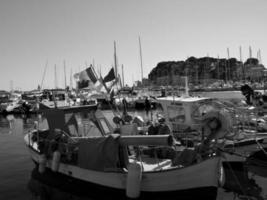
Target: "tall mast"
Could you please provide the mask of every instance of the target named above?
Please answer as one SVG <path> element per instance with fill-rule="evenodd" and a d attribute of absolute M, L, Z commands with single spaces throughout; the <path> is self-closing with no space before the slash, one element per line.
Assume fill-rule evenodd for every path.
<path fill-rule="evenodd" d="M 57 74 L 56 65 L 54 66 L 55 78 L 55 88 L 56 90 L 58 86 L 57 83 Z"/>
<path fill-rule="evenodd" d="M 242 50 L 241 46 L 239 46 L 239 50 L 240 58 L 240 62 L 242 62 Z"/>
<path fill-rule="evenodd" d="M 242 47 L 240 46 L 239 48 L 240 60 L 242 67 L 242 79 L 244 82 L 245 78 L 245 70 L 243 60 L 242 51 Z"/>
<path fill-rule="evenodd" d="M 227 62 L 227 67 L 226 65 L 227 71 L 226 70 L 227 75 L 227 80 L 230 81 L 230 67 L 229 63 L 230 55 L 229 48 L 227 48 L 227 59 L 228 57 Z"/>
<path fill-rule="evenodd" d="M 10 91 L 13 92 L 14 90 L 13 84 L 13 80 L 10 80 Z"/>
<path fill-rule="evenodd" d="M 99 65 L 98 69 L 99 73 L 99 77 L 102 77 L 102 72 L 101 65 Z"/>
<path fill-rule="evenodd" d="M 249 48 L 249 58 L 252 58 L 252 49 L 250 45 Z"/>
<path fill-rule="evenodd" d="M 40 85 L 41 89 L 43 88 L 43 84 L 46 72 L 48 64 L 48 59 L 46 62 L 44 71 L 41 83 L 41 87 Z"/>
<path fill-rule="evenodd" d="M 72 70 L 71 68 L 70 75 L 70 89 L 71 91 L 73 86 L 72 77 Z"/>
<path fill-rule="evenodd" d="M 262 64 L 261 51 L 259 48 L 259 63 Z"/>
<path fill-rule="evenodd" d="M 218 54 L 217 59 L 217 77 L 219 81 L 220 77 L 220 72 L 219 68 L 220 64 L 220 59 Z"/>
<path fill-rule="evenodd" d="M 64 62 L 64 85 L 66 90 L 67 85 L 66 76 L 66 70 L 65 59 Z"/>
<path fill-rule="evenodd" d="M 124 66 L 122 64 L 121 68 L 122 66 L 122 87 L 124 87 Z"/>
<path fill-rule="evenodd" d="M 139 37 L 139 49 L 140 57 L 141 71 L 141 83 L 143 80 L 143 68 L 142 55 L 141 41 L 140 36 Z"/>
<path fill-rule="evenodd" d="M 115 75 L 117 79 L 118 77 L 117 65 L 117 61 L 116 48 L 116 43 L 114 40 L 114 65 Z"/>

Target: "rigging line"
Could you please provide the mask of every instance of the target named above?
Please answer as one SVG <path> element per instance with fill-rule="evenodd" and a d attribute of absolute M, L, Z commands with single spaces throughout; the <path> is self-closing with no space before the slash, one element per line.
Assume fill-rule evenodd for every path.
<path fill-rule="evenodd" d="M 46 60 L 45 68 L 44 71 L 41 83 L 41 87 L 40 85 L 41 89 L 42 89 L 45 76 L 48 64 L 48 60 Z"/>
<path fill-rule="evenodd" d="M 266 156 L 267 154 L 267 153 L 260 143 L 259 144 L 258 140 L 255 140 L 259 148 L 263 151 Z"/>

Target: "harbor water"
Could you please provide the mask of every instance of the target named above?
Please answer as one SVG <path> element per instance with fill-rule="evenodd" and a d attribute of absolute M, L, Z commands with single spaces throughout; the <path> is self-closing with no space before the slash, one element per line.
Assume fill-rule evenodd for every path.
<path fill-rule="evenodd" d="M 64 189 L 64 185 L 58 188 L 53 184 L 49 184 L 37 179 L 33 175 L 35 171 L 35 166 L 29 155 L 23 139 L 25 133 L 33 128 L 35 120 L 40 122 L 40 128 L 46 128 L 46 121 L 37 115 L 32 115 L 28 116 L 24 115 L 9 115 L 7 116 L 0 116 L 0 190 L 0 200 L 37 200 L 41 199 L 43 200 L 62 199 L 66 200 L 70 199 L 75 200 L 86 199 L 97 199 L 98 194 L 94 194 L 93 198 L 89 195 L 85 197 L 71 191 Z M 219 189 L 218 195 L 217 199 L 223 200 L 230 199 L 267 199 L 267 178 L 259 177 L 253 175 L 249 175 L 258 187 L 255 193 L 255 197 L 252 196 L 248 198 L 223 189 Z M 106 111 L 107 116 L 111 118 L 112 114 L 110 111 Z M 93 194 L 94 191 L 90 191 L 90 187 L 87 192 Z M 138 114 L 145 116 L 144 111 Z M 116 197 L 112 197 L 112 199 L 116 199 Z"/>

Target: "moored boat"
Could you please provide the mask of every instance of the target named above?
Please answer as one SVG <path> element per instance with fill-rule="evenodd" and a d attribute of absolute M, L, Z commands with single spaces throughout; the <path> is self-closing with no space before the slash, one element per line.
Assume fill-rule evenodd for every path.
<path fill-rule="evenodd" d="M 49 130 L 41 130 L 35 129 L 26 134 L 24 139 L 29 150 L 31 157 L 38 167 L 39 172 L 49 171 L 53 173 L 88 185 L 95 192 L 100 195 L 115 195 L 118 199 L 127 198 L 153 198 L 160 199 L 165 198 L 193 199 L 197 198 L 216 199 L 219 182 L 222 178 L 218 175 L 221 171 L 221 157 L 214 151 L 209 151 L 204 153 L 197 148 L 193 149 L 181 148 L 174 147 L 172 136 L 168 135 L 139 135 L 134 124 L 127 124 L 127 128 L 121 128 L 120 134 L 114 134 L 114 130 L 100 110 L 94 105 L 81 106 L 63 107 L 45 110 L 44 114 L 48 122 Z M 152 149 L 159 149 L 162 153 L 165 149 L 169 149 L 160 155 L 156 153 L 151 156 L 145 152 Z M 173 156 L 166 156 L 167 152 Z"/>

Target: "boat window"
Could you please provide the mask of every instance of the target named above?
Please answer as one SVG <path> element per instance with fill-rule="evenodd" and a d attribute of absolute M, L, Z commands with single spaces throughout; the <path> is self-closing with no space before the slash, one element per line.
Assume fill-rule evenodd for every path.
<path fill-rule="evenodd" d="M 83 120 L 83 124 L 82 127 L 79 127 L 80 130 L 78 131 L 82 133 L 82 136 L 102 136 L 102 133 L 101 132 L 94 122 L 90 120 L 84 121 L 86 120 Z"/>
<path fill-rule="evenodd" d="M 74 114 L 70 113 L 69 114 L 65 114 L 66 126 L 67 124 L 69 134 L 72 136 L 80 137 L 93 136 L 102 136 L 102 134 L 100 130 L 94 121 L 93 114 L 91 113 L 78 113 Z"/>
<path fill-rule="evenodd" d="M 183 107 L 177 106 L 169 106 L 167 107 L 168 117 L 169 121 L 172 122 L 181 123 L 185 122 L 185 111 Z"/>
<path fill-rule="evenodd" d="M 99 119 L 99 120 L 104 132 L 104 134 L 106 134 L 110 133 L 110 130 L 108 125 L 106 121 L 104 120 L 106 119 L 101 118 L 103 119 Z"/>

